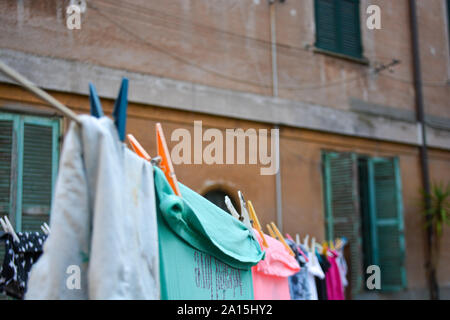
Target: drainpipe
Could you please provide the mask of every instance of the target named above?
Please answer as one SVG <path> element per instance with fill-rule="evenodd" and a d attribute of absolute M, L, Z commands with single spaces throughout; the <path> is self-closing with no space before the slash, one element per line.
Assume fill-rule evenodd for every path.
<path fill-rule="evenodd" d="M 273 92 L 272 92 L 274 97 L 278 97 L 278 85 L 277 62 L 277 58 L 276 35 L 276 26 L 275 5 L 275 1 L 271 0 L 269 0 L 270 12 L 270 16 L 271 38 L 271 46 L 272 68 L 272 82 Z"/>
<path fill-rule="evenodd" d="M 269 0 L 270 12 L 271 41 L 272 72 L 272 86 L 273 90 L 272 93 L 274 97 L 278 97 L 278 83 L 277 60 L 276 33 L 275 0 Z M 276 174 L 276 209 L 277 225 L 281 233 L 283 232 L 282 209 L 282 201 L 281 178 L 281 171 L 279 138 L 279 134 L 277 134 L 275 142 L 276 162 L 277 160 L 278 170 Z M 279 130 L 279 126 L 274 124 L 274 129 Z M 275 138 L 272 135 L 271 139 Z"/>
<path fill-rule="evenodd" d="M 419 139 L 421 144 L 419 148 L 422 176 L 423 187 L 427 195 L 430 194 L 430 182 L 428 160 L 428 155 L 426 133 L 426 129 L 422 83 L 419 40 L 418 24 L 417 19 L 417 9 L 415 0 L 409 0 L 411 32 L 412 41 L 413 57 L 414 84 L 416 100 L 416 112 L 418 127 Z M 428 251 L 426 257 L 426 267 L 429 285 L 430 299 L 435 300 L 439 299 L 439 289 L 437 284 L 435 267 L 432 263 L 433 233 L 433 229 L 431 223 L 427 228 L 427 247 Z M 431 202 L 428 196 L 425 200 L 425 208 L 428 212 L 431 207 Z M 431 221 L 432 216 L 429 213 L 426 217 L 427 222 Z"/>

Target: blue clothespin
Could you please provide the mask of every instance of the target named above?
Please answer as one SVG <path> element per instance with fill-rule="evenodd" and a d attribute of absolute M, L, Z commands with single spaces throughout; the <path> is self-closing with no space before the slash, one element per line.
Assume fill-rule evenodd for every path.
<path fill-rule="evenodd" d="M 118 131 L 119 137 L 121 141 L 125 141 L 126 119 L 127 110 L 128 102 L 128 79 L 123 77 L 122 82 L 117 99 L 116 99 L 113 113 L 114 119 L 115 124 Z"/>
<path fill-rule="evenodd" d="M 104 116 L 100 101 L 96 90 L 94 85 L 91 83 L 89 83 L 89 88 L 90 94 L 89 98 L 90 102 L 90 107 L 91 115 L 97 118 L 103 117 Z"/>

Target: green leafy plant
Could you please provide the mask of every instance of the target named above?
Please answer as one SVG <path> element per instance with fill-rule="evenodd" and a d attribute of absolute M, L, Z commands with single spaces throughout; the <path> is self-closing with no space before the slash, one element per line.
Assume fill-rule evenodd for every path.
<path fill-rule="evenodd" d="M 444 225 L 450 225 L 450 182 L 444 188 L 444 184 L 441 182 L 439 183 L 433 183 L 431 187 L 431 192 L 428 194 L 422 190 L 423 200 L 423 212 L 426 218 L 429 216 L 425 223 L 425 227 L 432 226 L 434 233 L 439 240 L 442 237 Z M 428 197 L 431 205 L 428 211 L 425 204 Z"/>
<path fill-rule="evenodd" d="M 442 236 L 443 236 L 444 225 L 450 225 L 450 182 L 445 187 L 443 182 L 438 183 L 432 183 L 430 193 L 428 193 L 422 190 L 422 203 L 423 213 L 425 217 L 425 222 L 424 227 L 432 229 L 432 236 L 431 243 L 429 243 L 429 256 L 427 264 L 427 268 L 429 273 L 432 299 L 439 299 L 439 289 L 436 272 L 439 262 Z M 427 203 L 429 203 L 429 208 L 427 208 Z"/>

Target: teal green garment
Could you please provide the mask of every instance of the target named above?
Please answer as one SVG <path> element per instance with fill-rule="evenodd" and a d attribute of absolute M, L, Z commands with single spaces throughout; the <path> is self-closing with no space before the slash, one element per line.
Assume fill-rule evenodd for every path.
<path fill-rule="evenodd" d="M 239 300 L 253 299 L 253 287 L 251 271 L 251 267 L 264 258 L 264 253 L 245 225 L 230 215 L 184 185 L 179 183 L 182 198 L 175 195 L 161 170 L 155 166 L 155 185 L 160 255 L 161 299 L 188 299 L 192 300 L 203 299 L 235 299 Z"/>

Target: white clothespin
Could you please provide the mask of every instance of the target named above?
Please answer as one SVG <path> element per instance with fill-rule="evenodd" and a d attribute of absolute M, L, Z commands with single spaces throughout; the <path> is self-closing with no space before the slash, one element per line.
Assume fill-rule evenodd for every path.
<path fill-rule="evenodd" d="M 41 225 L 40 229 L 41 227 L 41 229 L 44 233 L 44 234 L 48 236 L 50 234 L 50 230 L 47 224 L 45 222 Z"/>
<path fill-rule="evenodd" d="M 0 223 L 5 233 L 9 233 L 9 232 L 8 228 L 3 219 L 4 218 L 0 218 Z"/>
<path fill-rule="evenodd" d="M 48 235 L 48 231 L 46 229 L 42 224 L 40 227 L 44 234 L 47 235 Z"/>
<path fill-rule="evenodd" d="M 316 245 L 315 237 L 313 237 L 312 240 L 311 252 L 315 253 Z M 320 249 L 321 251 L 321 248 Z"/>
<path fill-rule="evenodd" d="M 296 243 L 298 247 L 300 244 L 300 237 L 298 233 L 296 233 Z"/>
<path fill-rule="evenodd" d="M 20 240 L 16 233 L 15 232 L 7 216 L 4 216 L 4 220 L 9 230 L 9 232 L 13 237 L 14 240 L 18 242 L 20 242 Z"/>
<path fill-rule="evenodd" d="M 233 205 L 230 198 L 227 196 L 225 196 L 225 203 L 228 209 L 232 216 L 239 220 L 239 215 Z"/>
<path fill-rule="evenodd" d="M 43 224 L 46 229 L 49 235 L 50 233 L 50 228 L 46 222 L 43 223 L 45 224 Z"/>
<path fill-rule="evenodd" d="M 254 235 L 252 226 L 251 224 L 249 215 L 246 207 L 246 203 L 243 196 L 242 192 L 239 189 L 238 194 L 239 198 L 241 207 L 241 213 L 242 221 L 247 227 L 250 231 L 252 236 L 256 239 L 255 235 Z"/>
<path fill-rule="evenodd" d="M 304 245 L 307 251 L 309 251 L 308 243 L 309 239 L 309 235 L 307 234 L 304 239 Z"/>

